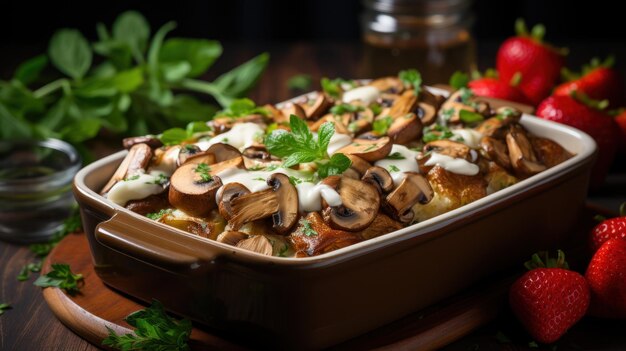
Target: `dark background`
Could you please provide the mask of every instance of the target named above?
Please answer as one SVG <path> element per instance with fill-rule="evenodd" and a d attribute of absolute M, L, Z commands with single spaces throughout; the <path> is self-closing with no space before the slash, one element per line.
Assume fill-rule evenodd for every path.
<path fill-rule="evenodd" d="M 54 30 L 64 27 L 78 28 L 90 38 L 95 38 L 95 23 L 100 22 L 110 25 L 118 14 L 129 9 L 140 10 L 148 19 L 154 28 L 170 20 L 178 21 L 178 27 L 174 35 L 209 38 L 228 41 L 279 41 L 283 42 L 304 41 L 342 41 L 359 39 L 359 14 L 364 10 L 360 0 L 327 0 L 279 1 L 273 0 L 167 1 L 49 1 L 41 2 L 4 0 L 0 6 L 0 46 L 2 55 L 9 54 L 4 50 L 16 46 L 44 46 Z M 514 18 L 522 17 L 532 24 L 540 22 L 548 27 L 547 39 L 556 43 L 583 41 L 607 41 L 624 43 L 624 13 L 619 10 L 620 1 L 598 0 L 581 2 L 557 0 L 498 1 L 491 0 L 475 0 L 472 6 L 475 17 L 474 32 L 478 40 L 499 41 L 512 34 Z"/>

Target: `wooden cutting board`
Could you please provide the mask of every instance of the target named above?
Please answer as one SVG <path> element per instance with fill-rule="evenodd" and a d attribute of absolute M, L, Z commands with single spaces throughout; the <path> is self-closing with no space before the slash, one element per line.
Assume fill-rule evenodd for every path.
<path fill-rule="evenodd" d="M 392 350 L 429 350 L 442 347 L 468 334 L 497 317 L 498 312 L 505 304 L 508 287 L 522 271 L 521 269 L 492 279 L 476 286 L 466 292 L 366 334 L 333 347 L 337 350 L 354 350 L 378 348 Z M 71 296 L 56 288 L 46 288 L 43 292 L 44 297 L 54 314 L 69 328 L 95 345 L 102 347 L 101 342 L 108 334 L 107 327 L 113 329 L 119 334 L 132 333 L 130 326 L 123 320 L 126 316 L 135 311 L 145 308 L 145 304 L 107 286 L 99 279 L 94 270 L 86 236 L 82 234 L 72 234 L 65 238 L 50 254 L 43 267 L 43 274 L 49 271 L 51 263 L 65 263 L 70 265 L 73 272 L 84 274 L 84 284 L 79 295 Z M 590 228 L 596 223 L 592 219 L 596 214 L 613 215 L 602 209 L 587 207 L 570 238 L 571 242 L 567 250 L 570 262 L 574 259 L 583 260 L 586 254 L 582 245 Z M 192 332 L 190 344 L 193 350 L 246 350 L 235 341 L 225 339 L 208 329 L 195 327 Z"/>

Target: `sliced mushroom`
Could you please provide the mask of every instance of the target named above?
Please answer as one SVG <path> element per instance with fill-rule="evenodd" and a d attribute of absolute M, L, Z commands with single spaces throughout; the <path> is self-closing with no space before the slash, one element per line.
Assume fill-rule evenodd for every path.
<path fill-rule="evenodd" d="M 512 166 L 516 173 L 522 176 L 528 176 L 539 173 L 546 169 L 546 166 L 542 164 L 538 160 L 530 142 L 521 127 L 514 127 L 506 136 L 506 141 L 509 152 L 509 156 Z"/>
<path fill-rule="evenodd" d="M 377 237 L 381 235 L 390 233 L 397 230 L 401 229 L 405 226 L 403 224 L 391 218 L 385 214 L 379 212 L 376 217 L 372 224 L 365 229 L 359 233 L 363 239 L 368 240 L 372 238 Z"/>
<path fill-rule="evenodd" d="M 267 183 L 271 188 L 261 191 L 238 196 L 231 200 L 230 204 L 232 215 L 229 224 L 233 230 L 237 230 L 245 223 L 271 216 L 273 221 L 273 229 L 280 234 L 285 234 L 296 224 L 299 214 L 299 209 L 298 194 L 296 189 L 290 182 L 288 176 L 280 173 L 274 173 L 267 179 Z"/>
<path fill-rule="evenodd" d="M 324 115 L 328 109 L 332 106 L 332 101 L 324 92 L 319 92 L 316 98 L 312 104 L 304 107 L 304 109 L 307 119 L 316 119 Z"/>
<path fill-rule="evenodd" d="M 288 121 L 291 115 L 295 115 L 300 118 L 302 119 L 306 119 L 307 117 L 305 110 L 298 104 L 292 103 L 288 103 L 281 111 L 284 116 L 285 116 Z"/>
<path fill-rule="evenodd" d="M 187 163 L 178 168 L 171 177 L 168 198 L 170 203 L 175 207 L 190 215 L 202 217 L 208 215 L 217 205 L 215 199 L 216 192 L 222 185 L 221 179 L 216 176 L 211 176 L 207 177 L 209 171 L 201 168 L 209 167 L 205 164 Z"/>
<path fill-rule="evenodd" d="M 265 236 L 261 235 L 254 235 L 249 238 L 240 241 L 236 244 L 236 248 L 237 247 L 258 253 L 263 255 L 272 256 L 273 248 L 269 240 Z"/>
<path fill-rule="evenodd" d="M 517 122 L 513 119 L 502 119 L 497 117 L 493 117 L 487 119 L 474 129 L 485 136 L 492 137 L 498 139 L 504 139 L 509 130 L 510 126 Z"/>
<path fill-rule="evenodd" d="M 506 144 L 503 142 L 494 138 L 485 136 L 481 139 L 480 144 L 481 147 L 488 159 L 492 160 L 494 162 L 504 169 L 511 170 L 511 164 Z"/>
<path fill-rule="evenodd" d="M 399 97 L 394 101 L 387 114 L 393 118 L 397 118 L 402 117 L 413 111 L 417 105 L 417 97 L 415 95 L 413 90 L 407 90 Z"/>
<path fill-rule="evenodd" d="M 447 119 L 449 123 L 461 123 L 460 115 L 460 111 L 464 110 L 472 112 L 476 112 L 476 109 L 469 105 L 464 103 L 462 97 L 463 90 L 458 90 L 450 95 L 446 101 L 442 104 L 439 110 L 439 117 Z"/>
<path fill-rule="evenodd" d="M 265 116 L 258 114 L 251 114 L 253 115 L 244 116 L 236 118 L 228 117 L 222 117 L 218 116 L 209 122 L 209 126 L 213 128 L 213 129 L 217 134 L 221 134 L 231 129 L 235 124 L 240 123 L 246 123 L 248 122 L 263 125 L 265 124 Z"/>
<path fill-rule="evenodd" d="M 202 151 L 197 145 L 191 144 L 189 144 L 182 147 L 180 147 L 180 151 L 178 152 L 177 161 L 177 166 L 179 166 L 183 164 L 191 157 L 193 157 L 202 153 Z M 214 160 L 213 163 L 215 162 Z"/>
<path fill-rule="evenodd" d="M 350 169 L 352 169 L 358 173 L 358 175 L 357 179 L 361 178 L 365 173 L 372 166 L 371 164 L 360 157 L 352 154 L 344 154 L 350 159 L 351 163 Z"/>
<path fill-rule="evenodd" d="M 387 134 L 392 140 L 394 144 L 406 144 L 412 141 L 414 141 L 420 138 L 422 134 L 423 126 L 421 121 L 414 113 L 410 113 L 405 116 L 394 119 L 388 129 Z"/>
<path fill-rule="evenodd" d="M 160 193 L 162 194 L 151 195 L 143 199 L 135 200 L 130 200 L 126 203 L 125 208 L 144 216 L 150 213 L 154 213 L 160 211 L 161 209 L 169 207 L 169 204 L 165 192 Z"/>
<path fill-rule="evenodd" d="M 140 136 L 124 138 L 123 141 L 123 146 L 125 149 L 129 149 L 133 146 L 137 144 L 146 144 L 152 148 L 158 148 L 164 145 L 158 137 L 147 135 L 149 136 Z"/>
<path fill-rule="evenodd" d="M 386 169 L 378 166 L 373 166 L 368 169 L 364 174 L 361 180 L 370 184 L 374 185 L 379 190 L 379 194 L 385 194 L 393 190 L 394 186 L 393 179 L 389 173 Z"/>
<path fill-rule="evenodd" d="M 398 187 L 389 194 L 386 198 L 384 207 L 393 218 L 403 223 L 409 223 L 413 221 L 415 214 L 412 209 L 414 205 L 418 203 L 422 204 L 426 204 L 430 202 L 434 196 L 434 192 L 428 180 L 420 174 L 412 172 L 406 172 L 406 175 Z"/>
<path fill-rule="evenodd" d="M 230 245 L 234 246 L 238 244 L 239 242 L 248 238 L 248 234 L 238 231 L 225 231 L 220 234 L 217 237 L 216 241 Z"/>
<path fill-rule="evenodd" d="M 234 198 L 251 193 L 248 188 L 242 184 L 237 182 L 236 182 L 226 184 L 219 189 L 216 195 L 219 211 L 220 215 L 226 219 L 227 221 L 230 220 L 233 215 L 231 206 L 231 202 Z"/>
<path fill-rule="evenodd" d="M 549 168 L 550 168 L 565 161 L 573 156 L 572 154 L 557 143 L 549 139 L 536 137 L 529 139 L 539 159 L 544 164 Z"/>
<path fill-rule="evenodd" d="M 394 76 L 386 77 L 377 79 L 367 84 L 376 88 L 383 93 L 396 94 L 401 94 L 405 88 L 403 82 L 399 78 Z"/>
<path fill-rule="evenodd" d="M 247 148 L 242 152 L 242 155 L 248 158 L 261 160 L 266 161 L 268 161 L 272 159 L 272 155 L 268 152 L 265 146 L 251 146 Z"/>
<path fill-rule="evenodd" d="M 366 161 L 373 162 L 384 158 L 390 154 L 393 143 L 389 137 L 383 137 L 375 140 L 359 139 L 354 139 L 352 143 L 344 147 L 336 152 L 348 155 L 354 155 L 359 157 Z"/>
<path fill-rule="evenodd" d="M 328 114 L 309 125 L 309 129 L 314 132 L 318 130 L 323 123 L 329 122 L 333 123 L 335 128 L 335 132 L 342 134 L 350 134 L 350 132 L 345 124 L 342 123 L 340 117 L 330 114 Z"/>
<path fill-rule="evenodd" d="M 215 155 L 215 159 L 217 163 L 236 158 L 241 156 L 241 152 L 236 148 L 228 144 L 222 143 L 217 143 L 210 146 L 205 152 L 211 153 Z"/>
<path fill-rule="evenodd" d="M 495 112 L 496 114 L 497 115 L 501 117 L 500 119 L 506 120 L 507 119 L 517 122 L 521 119 L 522 113 L 523 112 L 518 109 L 513 107 L 507 106 L 501 106 L 503 107 L 498 107 Z"/>
<path fill-rule="evenodd" d="M 434 151 L 438 153 L 443 154 L 455 158 L 463 158 L 467 160 L 471 160 L 470 147 L 462 143 L 450 140 L 444 139 L 442 140 L 438 140 L 432 141 L 426 144 L 423 149 L 424 152 L 429 152 Z"/>
<path fill-rule="evenodd" d="M 337 191 L 341 199 L 342 204 L 338 206 L 330 206 L 323 199 L 323 215 L 324 219 L 332 228 L 337 229 L 351 231 L 360 231 L 367 227 L 374 219 L 380 207 L 380 197 L 376 188 L 372 185 L 365 182 L 345 177 L 335 175 L 326 178 L 321 182 L 331 187 Z"/>
<path fill-rule="evenodd" d="M 429 125 L 433 124 L 436 120 L 437 111 L 435 107 L 431 105 L 426 103 L 420 102 L 417 107 L 416 112 L 417 115 L 420 119 L 423 125 Z"/>
<path fill-rule="evenodd" d="M 136 144 L 131 147 L 126 156 L 109 181 L 101 190 L 101 194 L 106 194 L 118 181 L 122 181 L 128 177 L 136 174 L 141 170 L 145 170 L 149 163 L 153 155 L 152 149 L 146 144 Z"/>
<path fill-rule="evenodd" d="M 289 116 L 284 115 L 282 111 L 278 109 L 273 105 L 269 104 L 267 104 L 263 106 L 264 109 L 269 112 L 269 119 L 270 119 L 276 123 L 280 123 L 289 122 Z"/>
<path fill-rule="evenodd" d="M 246 169 L 245 164 L 243 157 L 240 156 L 235 158 L 216 163 L 210 165 L 210 175 L 216 175 L 225 170 L 233 168 Z"/>

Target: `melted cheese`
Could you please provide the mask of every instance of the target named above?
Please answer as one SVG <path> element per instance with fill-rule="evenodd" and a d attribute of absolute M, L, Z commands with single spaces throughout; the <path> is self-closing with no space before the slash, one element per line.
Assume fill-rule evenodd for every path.
<path fill-rule="evenodd" d="M 450 131 L 456 136 L 463 139 L 459 141 L 472 148 L 479 148 L 480 144 L 480 140 L 483 138 L 483 134 L 473 129 L 464 128 L 462 129 L 454 129 Z"/>
<path fill-rule="evenodd" d="M 394 144 L 389 155 L 397 155 L 404 158 L 400 159 L 391 159 L 387 158 L 376 161 L 374 165 L 384 168 L 389 172 L 396 186 L 400 184 L 405 177 L 405 172 L 419 172 L 419 167 L 416 159 L 418 152 L 413 151 L 402 145 Z"/>
<path fill-rule="evenodd" d="M 361 100 L 364 104 L 368 105 L 374 102 L 378 99 L 380 95 L 380 91 L 376 88 L 371 86 L 361 86 L 363 87 L 358 87 L 345 92 L 342 99 L 344 103 L 349 103 L 352 101 Z"/>
<path fill-rule="evenodd" d="M 257 124 L 249 122 L 244 123 L 239 123 L 234 125 L 229 131 L 216 136 L 207 141 L 201 141 L 195 144 L 202 150 L 204 151 L 214 144 L 219 143 L 228 144 L 242 151 L 246 148 L 252 146 L 258 137 L 264 135 L 264 130 Z"/>
<path fill-rule="evenodd" d="M 425 165 L 429 166 L 433 166 L 438 165 L 446 170 L 456 174 L 469 175 L 476 175 L 479 171 L 479 167 L 475 164 L 469 162 L 464 159 L 460 158 L 455 158 L 445 155 L 433 152 L 430 158 L 426 161 Z"/>
<path fill-rule="evenodd" d="M 158 176 L 164 172 L 153 171 L 148 174 L 142 173 L 138 174 L 136 178 L 132 177 L 127 180 L 117 182 L 109 191 L 106 195 L 108 199 L 117 204 L 123 206 L 129 201 L 143 199 L 151 195 L 159 194 L 165 190 L 157 181 L 161 178 Z"/>

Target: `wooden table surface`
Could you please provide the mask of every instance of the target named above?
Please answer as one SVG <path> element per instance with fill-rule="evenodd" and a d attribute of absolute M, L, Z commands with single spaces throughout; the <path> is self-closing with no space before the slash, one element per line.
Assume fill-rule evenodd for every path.
<path fill-rule="evenodd" d="M 33 278 L 26 282 L 19 282 L 16 278 L 22 266 L 34 259 L 27 247 L 0 242 L 0 302 L 10 303 L 13 308 L 0 317 L 0 350 L 93 350 L 98 349 L 74 334 L 60 323 L 51 312 L 44 301 L 40 289 L 32 285 Z M 247 45 L 225 44 L 225 55 L 210 72 L 222 72 L 264 50 L 271 52 L 270 66 L 250 97 L 260 104 L 281 101 L 295 94 L 288 90 L 285 83 L 291 76 L 301 73 L 312 74 L 315 89 L 320 77 L 362 77 L 362 51 L 358 45 L 341 43 L 325 44 L 272 45 L 256 44 Z M 519 350 L 528 349 L 528 338 L 507 311 L 503 311 L 501 318 L 446 348 L 448 350 L 495 350 L 500 349 Z M 559 345 L 559 350 L 569 349 L 576 350 L 586 349 L 609 350 L 626 349 L 626 335 L 623 331 L 624 323 L 619 323 L 617 329 L 612 322 L 587 319 L 568 333 L 567 342 Z M 615 209 L 617 204 L 626 200 L 626 184 L 623 166 L 612 173 L 607 186 L 590 198 L 591 202 Z M 579 53 L 569 61 L 577 65 L 588 60 L 589 48 L 593 48 L 593 55 L 602 55 L 613 50 L 622 61 L 626 60 L 626 49 L 623 44 L 598 43 L 594 44 L 580 44 L 574 48 L 570 47 L 572 53 Z M 479 63 L 481 68 L 493 66 L 496 44 L 479 45 Z M 29 57 L 37 52 L 25 51 L 22 57 L 5 57 L 0 59 L 0 72 L 4 79 L 22 58 Z M 497 334 L 512 338 L 514 343 L 499 343 Z"/>

